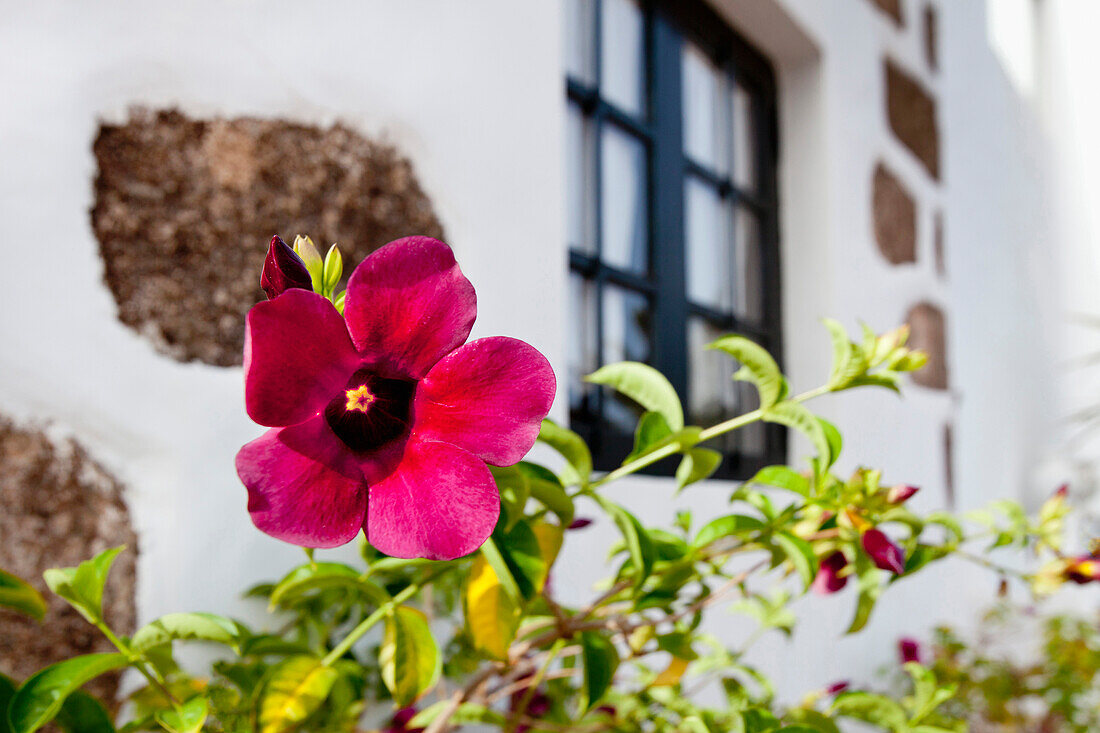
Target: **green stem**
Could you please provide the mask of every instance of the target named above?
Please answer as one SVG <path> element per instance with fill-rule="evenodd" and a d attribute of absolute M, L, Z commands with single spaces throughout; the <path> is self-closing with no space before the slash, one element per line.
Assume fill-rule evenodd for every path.
<path fill-rule="evenodd" d="M 544 663 L 537 671 L 531 683 L 528 687 L 508 722 L 506 730 L 510 733 L 516 730 L 518 721 L 522 719 L 529 704 L 546 674 L 549 668 L 566 644 L 566 638 L 560 638 L 554 642 Z"/>
<path fill-rule="evenodd" d="M 103 621 L 94 624 L 115 647 L 130 660 L 132 666 L 140 672 L 152 686 L 156 688 L 163 694 L 173 707 L 178 707 L 180 703 L 168 688 L 165 679 L 153 665 L 146 667 L 146 661 L 143 656 L 135 652 L 115 634 Z"/>
<path fill-rule="evenodd" d="M 522 601 L 521 592 L 503 556 L 491 535 L 483 544 L 480 549 L 483 556 L 495 573 L 505 592 L 513 602 L 518 604 Z"/>
<path fill-rule="evenodd" d="M 390 601 L 382 605 L 360 623 L 336 646 L 322 659 L 322 666 L 330 666 L 343 657 L 355 643 L 375 625 L 402 603 L 417 593 L 423 585 L 434 579 L 435 575 L 419 583 L 412 583 L 393 597 Z"/>
<path fill-rule="evenodd" d="M 635 472 L 652 464 L 684 450 L 686 446 L 678 440 L 644 455 L 612 471 L 591 484 L 590 488 L 594 489 Z M 697 444 L 750 424 L 764 417 L 764 410 L 757 409 L 703 430 L 699 435 Z M 828 386 L 824 385 L 791 398 L 795 402 L 803 402 L 833 391 Z"/>

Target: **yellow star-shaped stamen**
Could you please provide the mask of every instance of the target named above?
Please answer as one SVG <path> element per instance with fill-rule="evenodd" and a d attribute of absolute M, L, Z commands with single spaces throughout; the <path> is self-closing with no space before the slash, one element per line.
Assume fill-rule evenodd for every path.
<path fill-rule="evenodd" d="M 367 412 L 371 404 L 375 401 L 375 397 L 366 384 L 355 389 L 347 390 L 346 393 L 347 400 L 346 405 L 346 411 L 357 410 L 363 412 Z"/>

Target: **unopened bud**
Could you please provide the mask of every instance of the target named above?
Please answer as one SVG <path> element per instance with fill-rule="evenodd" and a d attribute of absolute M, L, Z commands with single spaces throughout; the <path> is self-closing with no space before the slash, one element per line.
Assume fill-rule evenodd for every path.
<path fill-rule="evenodd" d="M 260 284 L 269 299 L 273 299 L 287 290 L 294 288 L 312 290 L 312 283 L 310 275 L 303 261 L 277 234 L 272 238 L 261 274 Z"/>
<path fill-rule="evenodd" d="M 906 501 L 919 491 L 919 487 L 904 484 L 900 484 L 890 488 L 887 493 L 887 502 L 890 504 L 900 504 Z"/>
<path fill-rule="evenodd" d="M 904 573 L 904 554 L 900 547 L 893 542 L 887 535 L 878 529 L 872 528 L 862 534 L 862 546 L 868 556 L 878 568 L 900 575 Z"/>

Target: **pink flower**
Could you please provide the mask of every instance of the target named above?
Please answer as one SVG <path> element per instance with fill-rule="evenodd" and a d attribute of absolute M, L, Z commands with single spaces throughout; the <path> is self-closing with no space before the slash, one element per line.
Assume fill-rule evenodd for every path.
<path fill-rule="evenodd" d="M 843 553 L 839 550 L 832 553 L 821 560 L 819 568 L 812 585 L 813 592 L 823 595 L 827 595 L 838 591 L 845 587 L 848 577 L 839 575 L 847 565 L 847 560 Z"/>
<path fill-rule="evenodd" d="M 419 733 L 425 730 L 424 728 L 410 728 L 408 725 L 419 711 L 414 707 L 408 707 L 397 711 L 393 716 L 388 726 L 381 731 L 381 733 Z"/>
<path fill-rule="evenodd" d="M 901 638 L 898 643 L 898 653 L 902 664 L 912 662 L 921 663 L 920 643 L 911 638 Z"/>
<path fill-rule="evenodd" d="M 311 278 L 303 261 L 277 234 L 271 241 L 262 271 L 260 281 L 261 287 L 269 299 L 273 299 L 287 290 L 294 288 L 312 291 Z"/>
<path fill-rule="evenodd" d="M 363 261 L 348 280 L 343 318 L 326 297 L 296 288 L 254 306 L 248 314 L 244 357 L 246 409 L 252 420 L 274 429 L 242 447 L 236 459 L 238 473 L 249 492 L 248 508 L 255 526 L 275 538 L 309 547 L 333 547 L 349 542 L 364 527 L 368 541 L 383 554 L 405 558 L 454 559 L 476 550 L 492 532 L 500 512 L 499 495 L 487 465 L 512 466 L 531 448 L 554 397 L 557 382 L 546 358 L 526 342 L 496 336 L 465 343 L 476 316 L 476 294 L 445 243 L 426 237 L 410 237 L 387 244 Z"/>
<path fill-rule="evenodd" d="M 904 573 L 904 554 L 900 547 L 891 541 L 886 534 L 874 527 L 864 532 L 862 536 L 862 546 L 869 557 L 878 568 L 900 575 Z"/>

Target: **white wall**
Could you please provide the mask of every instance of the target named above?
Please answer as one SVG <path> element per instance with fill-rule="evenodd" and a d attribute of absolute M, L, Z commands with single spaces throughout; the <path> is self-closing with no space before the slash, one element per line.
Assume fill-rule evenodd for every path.
<path fill-rule="evenodd" d="M 558 4 L 542 0 L 330 1 L 320 3 L 200 2 L 181 4 L 52 2 L 31 4 L 1 1 L 0 43 L 9 62 L 0 67 L 0 216 L 6 237 L 0 289 L 0 412 L 49 422 L 71 432 L 130 486 L 128 498 L 141 538 L 139 613 L 143 621 L 170 610 L 244 611 L 235 594 L 246 584 L 276 576 L 300 560 L 300 553 L 253 530 L 231 459 L 240 445 L 260 432 L 242 411 L 241 371 L 172 363 L 118 322 L 89 223 L 94 165 L 90 147 L 100 118 L 119 120 L 129 105 L 178 106 L 193 114 L 281 116 L 320 124 L 334 119 L 394 140 L 411 158 L 478 293 L 482 314 L 474 335 L 511 334 L 535 343 L 564 375 L 566 330 L 563 163 L 564 101 Z M 846 433 L 844 470 L 862 463 L 885 467 L 887 480 L 920 484 L 919 509 L 944 504 L 942 425 L 956 423 L 956 489 L 964 508 L 994 496 L 1017 496 L 1051 422 L 1048 348 L 1025 349 L 1024 336 L 1044 342 L 1044 294 L 1054 289 L 1042 143 L 1027 107 L 990 50 L 982 3 L 939 2 L 941 73 L 926 72 L 918 32 L 901 33 L 866 0 L 715 0 L 775 60 L 779 70 L 782 147 L 781 190 L 786 358 L 796 388 L 815 386 L 827 373 L 828 344 L 817 318 L 830 314 L 854 328 L 859 317 L 881 330 L 900 323 L 911 303 L 929 298 L 947 311 L 951 393 L 912 388 L 903 402 L 884 392 L 838 396 L 816 405 Z M 756 659 L 779 677 L 788 698 L 843 676 L 865 679 L 892 656 L 897 635 L 923 631 L 940 618 L 969 619 L 968 601 L 987 599 L 994 583 L 959 569 L 949 576 L 905 582 L 887 596 L 866 634 L 838 641 L 854 599 L 851 594 L 803 604 L 805 625 L 792 645 L 767 638 Z M 933 183 L 887 130 L 881 78 L 884 52 L 915 73 L 939 96 L 943 185 Z M 917 264 L 887 266 L 871 239 L 870 182 L 879 156 L 900 173 L 921 202 Z M 611 538 L 610 528 L 572 534 L 554 584 L 566 601 L 583 599 Z M 637 479 L 610 490 L 649 523 L 667 524 L 674 506 L 668 481 Z M 698 486 L 683 498 L 701 521 L 726 509 L 724 489 Z M 948 276 L 942 281 L 932 267 L 932 207 L 945 211 Z M 750 622 L 718 612 L 712 628 L 728 639 L 743 638 Z M 905 2 L 911 29 L 920 4 Z M 792 459 L 807 452 L 796 442 Z"/>

